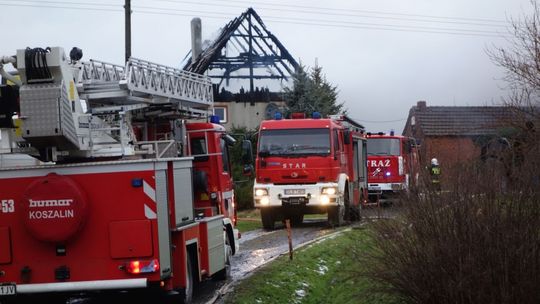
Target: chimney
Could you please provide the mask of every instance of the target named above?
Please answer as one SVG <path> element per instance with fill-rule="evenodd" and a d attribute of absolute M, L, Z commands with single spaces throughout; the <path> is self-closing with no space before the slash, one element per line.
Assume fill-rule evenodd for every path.
<path fill-rule="evenodd" d="M 417 111 L 425 111 L 427 106 L 426 103 L 426 101 L 418 101 L 417 104 Z"/>
<path fill-rule="evenodd" d="M 198 58 L 202 51 L 202 38 L 201 19 L 199 18 L 193 18 L 191 21 L 191 32 L 192 58 L 192 62 L 193 62 Z"/>

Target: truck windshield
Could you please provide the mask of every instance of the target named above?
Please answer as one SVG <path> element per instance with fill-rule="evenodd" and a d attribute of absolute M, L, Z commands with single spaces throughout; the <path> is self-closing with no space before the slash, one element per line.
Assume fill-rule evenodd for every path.
<path fill-rule="evenodd" d="M 259 145 L 259 156 L 266 156 L 273 155 L 288 156 L 313 155 L 326 155 L 330 154 L 330 133 L 329 129 L 287 129 L 285 130 L 262 130 L 260 134 Z"/>
<path fill-rule="evenodd" d="M 396 138 L 369 138 L 367 142 L 367 151 L 368 155 L 385 155 L 396 156 L 400 155 L 400 140 Z"/>

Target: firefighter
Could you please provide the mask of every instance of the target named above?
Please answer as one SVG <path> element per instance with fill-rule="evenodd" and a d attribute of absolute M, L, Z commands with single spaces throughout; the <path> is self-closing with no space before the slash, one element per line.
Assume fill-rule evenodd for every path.
<path fill-rule="evenodd" d="M 440 169 L 438 160 L 435 158 L 434 157 L 431 161 L 431 166 L 430 171 L 432 184 L 435 190 L 440 191 L 441 189 L 440 183 L 440 179 L 441 169 Z"/>

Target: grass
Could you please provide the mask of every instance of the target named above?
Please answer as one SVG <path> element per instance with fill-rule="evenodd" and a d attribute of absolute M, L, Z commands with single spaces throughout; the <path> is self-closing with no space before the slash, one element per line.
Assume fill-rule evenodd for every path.
<path fill-rule="evenodd" d="M 238 218 L 241 219 L 252 219 L 260 220 L 260 213 L 259 209 L 258 209 L 252 208 L 254 209 L 247 209 L 238 211 Z"/>
<path fill-rule="evenodd" d="M 260 217 L 260 213 L 258 209 L 248 209 L 246 210 L 238 211 L 238 215 L 237 228 L 241 233 L 262 228 L 262 225 Z"/>
<path fill-rule="evenodd" d="M 239 283 L 232 294 L 225 302 L 229 304 L 238 303 L 342 303 L 390 304 L 399 303 L 396 299 L 384 294 L 371 292 L 377 287 L 373 282 L 354 274 L 351 270 L 357 270 L 362 266 L 350 251 L 355 250 L 366 250 L 368 239 L 365 229 L 356 228 L 343 233 L 335 237 L 311 244 L 295 252 L 294 260 L 290 261 L 287 256 L 283 256 L 261 269 L 252 276 Z"/>
<path fill-rule="evenodd" d="M 241 233 L 258 229 L 260 229 L 262 228 L 262 224 L 260 220 L 252 220 L 238 219 L 237 225 L 236 227 Z"/>
<path fill-rule="evenodd" d="M 327 219 L 327 214 L 306 214 L 304 217 L 304 219 Z"/>

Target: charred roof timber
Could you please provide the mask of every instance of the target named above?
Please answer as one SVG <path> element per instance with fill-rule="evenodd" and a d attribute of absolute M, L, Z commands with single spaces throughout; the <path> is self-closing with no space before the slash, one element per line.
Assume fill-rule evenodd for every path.
<path fill-rule="evenodd" d="M 196 57 L 190 57 L 184 66 L 185 70 L 201 74 L 208 72 L 208 76 L 217 81 L 218 90 L 223 87 L 223 80 L 227 86 L 231 79 L 249 80 L 249 93 L 255 92 L 255 80 L 287 81 L 299 66 L 297 62 L 279 40 L 267 29 L 259 15 L 250 7 L 238 17 L 229 22 L 223 29 L 217 38 Z"/>

